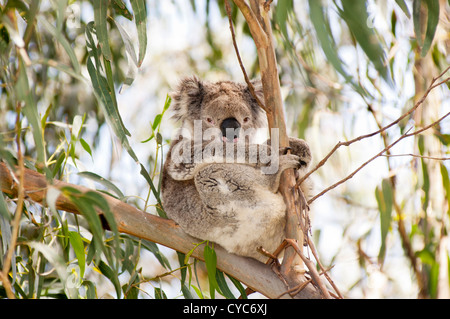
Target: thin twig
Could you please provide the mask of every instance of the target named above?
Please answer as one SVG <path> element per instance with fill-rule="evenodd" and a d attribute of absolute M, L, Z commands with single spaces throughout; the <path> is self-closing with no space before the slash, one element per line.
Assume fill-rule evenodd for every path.
<path fill-rule="evenodd" d="M 19 185 L 18 197 L 16 205 L 16 209 L 12 225 L 13 227 L 11 237 L 10 246 L 7 253 L 3 266 L 2 274 L 1 278 L 7 294 L 8 298 L 15 299 L 15 295 L 12 291 L 11 285 L 9 281 L 8 274 L 11 267 L 12 259 L 16 246 L 23 206 L 25 196 L 24 189 L 24 161 L 23 156 L 21 150 L 21 146 L 20 111 L 20 102 L 17 105 L 16 129 L 17 133 L 16 137 L 17 151 L 17 155 L 19 175 L 18 177 Z"/>
<path fill-rule="evenodd" d="M 310 238 L 311 237 L 307 236 L 308 245 L 321 270 L 322 270 L 323 274 L 335 291 L 340 299 L 343 299 L 343 297 L 341 293 L 337 287 L 334 282 L 328 274 L 326 269 L 323 266 L 320 261 L 318 257 L 317 251 L 314 244 Z"/>
<path fill-rule="evenodd" d="M 389 155 L 385 154 L 380 156 L 389 157 L 405 157 L 407 156 L 417 158 L 428 159 L 432 160 L 443 161 L 450 160 L 450 157 L 436 157 L 420 155 L 410 153 L 408 154 L 393 154 Z"/>
<path fill-rule="evenodd" d="M 292 294 L 294 295 L 298 293 L 305 288 L 308 284 L 312 282 L 312 281 L 311 277 L 304 282 L 294 287 L 287 290 L 275 298 L 275 299 L 279 299 L 283 296 L 287 294 Z"/>
<path fill-rule="evenodd" d="M 350 179 L 364 167 L 375 159 L 381 156 L 382 154 L 390 149 L 399 142 L 405 138 L 412 136 L 417 135 L 426 130 L 437 124 L 450 115 L 450 112 L 449 112 L 436 121 L 430 124 L 419 130 L 412 133 L 407 133 L 413 128 L 410 128 L 407 132 L 402 135 L 395 141 L 386 147 L 381 151 L 364 163 L 349 175 L 343 179 L 339 181 L 325 189 L 323 191 L 316 195 L 307 202 L 310 204 L 315 200 L 330 190 L 333 189 L 343 183 Z"/>
<path fill-rule="evenodd" d="M 412 247 L 411 242 L 409 236 L 406 231 L 403 220 L 403 213 L 400 207 L 397 202 L 395 194 L 396 192 L 396 180 L 394 175 L 389 177 L 392 188 L 393 194 L 393 205 L 398 217 L 397 221 L 398 225 L 398 230 L 402 245 L 405 251 L 406 255 L 410 261 L 412 267 L 417 279 L 418 286 L 420 291 L 424 291 L 424 282 L 422 279 L 422 275 L 417 262 L 417 258 Z M 380 130 L 382 127 L 381 123 L 377 119 L 374 109 L 368 103 L 368 109 L 372 114 Z M 385 148 L 389 145 L 387 136 L 386 131 L 380 132 Z M 386 154 L 381 155 L 383 156 L 390 156 L 391 154 L 390 150 L 387 150 Z M 387 163 L 390 172 L 391 170 L 391 166 L 388 158 Z"/>
<path fill-rule="evenodd" d="M 306 257 L 303 253 L 301 248 L 299 246 L 297 241 L 292 239 L 285 239 L 286 242 L 292 247 L 293 247 L 296 252 L 300 257 L 308 268 L 311 276 L 315 283 L 322 293 L 325 298 L 330 299 L 331 299 L 331 297 L 327 289 L 321 280 L 316 268 L 312 261 Z"/>
<path fill-rule="evenodd" d="M 325 164 L 330 157 L 336 152 L 336 150 L 342 146 L 348 146 L 356 142 L 376 135 L 385 131 L 395 125 L 415 111 L 425 100 L 431 91 L 435 88 L 449 81 L 450 77 L 447 78 L 437 83 L 435 83 L 438 79 L 442 77 L 450 68 L 449 66 L 438 76 L 432 80 L 430 86 L 419 101 L 408 111 L 402 115 L 397 119 L 388 125 L 376 131 L 369 134 L 359 136 L 351 140 L 344 142 L 338 142 L 332 150 L 312 169 L 297 181 L 297 185 L 299 185 L 305 180 L 313 173 Z"/>
<path fill-rule="evenodd" d="M 264 105 L 261 101 L 256 94 L 254 87 L 249 78 L 246 71 L 241 58 L 238 48 L 236 40 L 231 14 L 231 9 L 228 0 L 225 0 L 225 6 L 229 22 L 230 31 L 231 31 L 233 45 L 235 50 L 240 67 L 244 76 L 245 81 L 247 84 L 250 91 L 250 92 L 255 99 L 257 103 L 266 113 L 270 113 L 271 112 L 269 108 Z"/>
<path fill-rule="evenodd" d="M 237 5 L 244 16 L 248 24 L 251 33 L 257 47 L 262 48 L 266 48 L 270 40 L 265 33 L 258 19 L 253 11 L 246 2 L 245 0 L 233 0 L 236 5 Z"/>

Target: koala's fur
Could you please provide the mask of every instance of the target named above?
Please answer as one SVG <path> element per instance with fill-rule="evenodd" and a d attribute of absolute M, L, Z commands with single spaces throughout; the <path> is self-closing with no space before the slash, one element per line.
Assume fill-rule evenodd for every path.
<path fill-rule="evenodd" d="M 284 149 L 279 156 L 279 168 L 275 174 L 262 174 L 262 168 L 268 163 L 263 163 L 258 159 L 255 164 L 249 161 L 248 141 L 240 163 L 229 163 L 226 153 L 220 158 L 214 154 L 204 157 L 201 163 L 193 163 L 193 153 L 182 154 L 191 160 L 184 163 L 174 162 L 171 156 L 177 146 L 193 146 L 195 142 L 185 137 L 172 140 L 164 167 L 162 183 L 162 199 L 164 209 L 168 216 L 181 226 L 184 231 L 197 238 L 216 242 L 230 252 L 264 261 L 268 259 L 257 250 L 258 246 L 272 253 L 281 243 L 285 236 L 285 205 L 282 195 L 277 192 L 281 174 L 285 169 L 294 168 L 302 174 L 311 160 L 311 152 L 305 141 L 295 138 L 290 138 L 291 154 L 286 154 Z M 201 120 L 203 130 L 213 127 L 221 129 L 226 120 L 232 125 L 239 126 L 243 129 L 266 127 L 266 116 L 250 92 L 247 85 L 226 81 L 212 83 L 200 80 L 195 77 L 190 77 L 182 80 L 172 96 L 172 104 L 173 118 L 181 123 L 181 129 L 194 133 L 194 120 Z M 213 143 L 223 143 L 223 147 L 233 147 L 235 140 L 227 140 L 224 136 Z M 253 81 L 256 93 L 263 102 L 261 82 Z M 257 145 L 258 149 L 267 148 L 267 153 L 280 151 L 273 150 L 268 143 Z M 202 150 L 211 142 L 201 142 Z"/>

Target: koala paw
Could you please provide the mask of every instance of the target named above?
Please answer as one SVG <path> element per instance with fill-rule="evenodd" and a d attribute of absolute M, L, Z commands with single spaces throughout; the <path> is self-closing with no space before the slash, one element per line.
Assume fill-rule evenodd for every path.
<path fill-rule="evenodd" d="M 304 140 L 292 137 L 290 137 L 289 140 L 291 153 L 300 157 L 301 166 L 305 167 L 308 166 L 311 161 L 312 158 L 311 151 L 308 145 Z"/>
<path fill-rule="evenodd" d="M 306 165 L 306 164 L 302 159 L 302 158 L 296 155 L 292 154 L 284 154 L 286 155 L 281 155 L 279 159 L 279 166 L 281 171 L 283 171 L 291 168 L 298 169 Z"/>

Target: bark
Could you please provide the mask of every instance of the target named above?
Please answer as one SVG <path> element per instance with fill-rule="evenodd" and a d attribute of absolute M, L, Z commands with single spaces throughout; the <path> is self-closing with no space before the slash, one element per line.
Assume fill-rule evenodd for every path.
<path fill-rule="evenodd" d="M 271 26 L 270 19 L 270 6 L 265 4 L 265 0 L 250 0 L 250 6 L 243 0 L 233 0 L 243 14 L 248 24 L 249 28 L 257 49 L 262 83 L 264 92 L 265 106 L 269 111 L 267 114 L 269 129 L 276 128 L 279 133 L 279 143 L 280 147 L 290 146 L 285 124 L 285 118 L 281 93 Z M 283 174 L 279 190 L 283 196 L 287 207 L 286 237 L 297 241 L 302 248 L 304 242 L 303 233 L 299 227 L 299 208 L 297 204 L 300 200 L 298 194 L 295 190 L 296 184 L 294 170 L 286 170 Z M 304 265 L 293 247 L 287 247 L 285 251 L 282 266 L 282 275 L 292 281 L 303 281 Z M 271 136 L 272 141 L 277 137 Z"/>

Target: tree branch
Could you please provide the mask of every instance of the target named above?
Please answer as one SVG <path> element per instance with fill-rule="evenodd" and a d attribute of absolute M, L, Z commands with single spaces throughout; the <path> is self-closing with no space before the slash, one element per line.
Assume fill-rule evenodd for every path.
<path fill-rule="evenodd" d="M 188 253 L 199 240 L 188 235 L 173 221 L 143 212 L 134 207 L 115 198 L 99 192 L 106 200 L 115 219 L 120 232 L 125 233 L 163 245 L 183 253 Z M 247 257 L 243 257 L 228 253 L 218 245 L 214 245 L 217 257 L 217 267 L 221 270 L 253 289 L 270 298 L 275 298 L 281 295 L 289 288 L 282 282 L 269 266 Z M 69 186 L 82 192 L 93 191 L 89 188 L 55 180 L 48 184 L 44 175 L 28 169 L 24 169 L 23 180 L 24 193 L 26 199 L 46 206 L 46 195 L 49 187 L 55 187 L 59 189 Z M 2 192 L 12 197 L 17 197 L 20 187 L 16 182 L 13 172 L 9 170 L 5 163 L 0 163 L 0 184 Z M 294 296 L 284 295 L 288 298 L 308 299 L 321 297 L 320 293 L 311 285 L 307 285 L 304 289 Z M 75 205 L 61 194 L 56 201 L 56 208 L 73 213 L 80 214 Z M 196 249 L 191 256 L 203 261 L 202 249 Z M 289 286 L 294 286 L 298 283 L 288 282 Z M 308 281 L 304 277 L 301 282 Z"/>
<path fill-rule="evenodd" d="M 362 135 L 351 140 L 344 142 L 338 142 L 332 150 L 312 169 L 300 179 L 297 181 L 297 185 L 299 185 L 305 180 L 313 173 L 325 164 L 335 151 L 342 146 L 348 146 L 356 142 L 367 138 L 372 137 L 385 131 L 393 126 L 397 124 L 402 120 L 413 113 L 425 100 L 431 91 L 435 88 L 449 81 L 450 77 L 447 78 L 437 83 L 435 82 L 439 79 L 450 69 L 448 66 L 440 75 L 433 79 L 427 90 L 419 101 L 408 111 L 402 115 L 397 119 L 388 125 L 383 127 L 376 131 L 365 135 Z"/>

